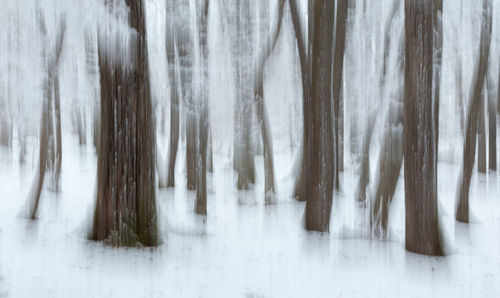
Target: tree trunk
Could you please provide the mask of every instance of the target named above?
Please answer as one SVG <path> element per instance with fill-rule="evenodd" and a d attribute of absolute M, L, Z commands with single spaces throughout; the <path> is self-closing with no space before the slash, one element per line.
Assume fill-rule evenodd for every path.
<path fill-rule="evenodd" d="M 405 49 L 405 65 L 404 120 L 405 154 L 404 165 L 405 189 L 406 249 L 411 252 L 429 255 L 443 255 L 440 233 L 438 223 L 438 213 L 436 175 L 436 141 L 435 116 L 433 98 L 433 27 L 432 0 L 423 0 L 419 1 L 405 0 L 405 32 L 406 36 Z"/>
<path fill-rule="evenodd" d="M 373 129 L 375 125 L 379 111 L 370 111 L 368 117 L 367 125 L 364 140 L 363 139 L 362 156 L 361 171 L 355 196 L 359 202 L 365 202 L 366 198 L 366 190 L 370 180 L 370 154 L 369 156 L 371 140 L 373 133 Z M 401 0 L 395 0 L 392 4 L 391 11 L 389 18 L 385 24 L 384 33 L 383 63 L 380 75 L 380 92 L 385 98 L 386 92 L 385 84 L 389 60 L 390 40 L 390 30 L 392 27 L 396 14 L 399 10 Z"/>
<path fill-rule="evenodd" d="M 333 72 L 333 100 L 334 104 L 335 134 L 334 138 L 335 142 L 335 189 L 340 191 L 340 170 L 343 169 L 343 158 L 341 159 L 340 151 L 341 151 L 340 147 L 343 146 L 343 112 L 341 111 L 342 103 L 341 93 L 343 82 L 343 70 L 346 33 L 346 28 L 348 5 L 348 0 L 338 0 L 337 3 L 337 8 L 335 40 L 335 44 Z"/>
<path fill-rule="evenodd" d="M 443 0 L 433 0 L 433 59 L 434 57 L 433 66 L 433 82 L 434 86 L 433 95 L 434 110 L 433 113 L 435 114 L 434 119 L 435 135 L 436 157 L 436 161 L 435 166 L 437 167 L 438 162 L 439 148 L 439 119 L 440 87 L 440 81 L 442 61 L 443 39 L 442 17 L 443 5 Z"/>
<path fill-rule="evenodd" d="M 99 63 L 101 87 L 101 121 L 102 128 L 98 155 L 97 192 L 97 201 L 91 238 L 95 240 L 108 241 L 114 245 L 127 246 L 143 245 L 148 246 L 156 246 L 159 242 L 156 207 L 155 186 L 155 130 L 149 84 L 148 59 L 144 4 L 142 0 L 126 0 L 130 9 L 129 16 L 130 26 L 137 31 L 129 36 L 117 36 L 121 41 L 104 36 L 99 39 Z M 130 48 L 130 61 L 115 62 L 107 56 L 108 42 L 122 42 L 111 47 L 116 48 L 123 44 Z"/>
<path fill-rule="evenodd" d="M 328 232 L 329 228 L 333 195 L 333 176 L 334 166 L 332 109 L 331 103 L 332 61 L 333 34 L 335 3 L 329 0 L 316 0 L 314 4 L 314 20 L 311 61 L 312 65 L 311 92 L 311 130 L 312 148 L 310 190 L 306 204 L 305 217 L 305 228 L 309 231 L 315 231 Z"/>
<path fill-rule="evenodd" d="M 487 173 L 486 154 L 486 131 L 485 106 L 485 102 L 488 98 L 486 93 L 487 93 L 486 85 L 484 85 L 483 91 L 479 105 L 478 128 L 478 134 L 477 138 L 478 146 L 478 172 L 483 173 Z"/>
<path fill-rule="evenodd" d="M 308 38 L 303 32 L 300 20 L 300 15 L 298 9 L 296 0 L 288 0 L 291 12 L 299 56 L 301 70 L 303 109 L 303 137 L 301 149 L 298 159 L 299 167 L 295 182 L 294 193 L 294 197 L 299 201 L 305 201 L 310 191 L 310 185 L 309 180 L 311 176 L 310 170 L 311 156 L 310 119 L 311 110 L 310 99 L 310 74 L 308 52 L 305 39 Z M 311 16 L 308 20 L 309 24 L 308 27 L 311 28 L 314 20 Z M 309 3 L 309 7 L 311 7 L 311 3 Z"/>
<path fill-rule="evenodd" d="M 46 79 L 44 91 L 44 100 L 42 104 L 42 110 L 40 128 L 39 156 L 38 172 L 33 182 L 28 203 L 30 204 L 29 214 L 29 218 L 33 220 L 36 219 L 40 198 L 41 193 L 44 181 L 47 163 L 48 151 L 48 112 L 49 114 L 48 105 L 48 101 L 51 90 L 49 81 Z"/>
<path fill-rule="evenodd" d="M 272 52 L 277 42 L 281 29 L 283 16 L 284 0 L 280 0 L 278 9 L 277 24 L 266 42 L 255 67 L 254 93 L 256 104 L 256 112 L 261 129 L 262 141 L 263 141 L 264 161 L 265 185 L 265 203 L 269 205 L 274 203 L 275 186 L 274 169 L 274 162 L 272 140 L 268 117 L 266 107 L 265 108 L 263 82 L 265 62 Z"/>
<path fill-rule="evenodd" d="M 208 111 L 209 107 L 208 94 L 208 40 L 207 32 L 208 28 L 208 22 L 209 0 L 203 0 L 203 3 L 201 7 L 201 13 L 199 23 L 199 39 L 201 55 L 200 54 L 201 66 L 201 92 L 198 105 L 199 109 L 198 135 L 199 139 L 198 143 L 197 158 L 198 169 L 197 170 L 196 200 L 195 213 L 203 215 L 207 215 L 207 164 L 208 125 Z"/>
<path fill-rule="evenodd" d="M 494 84 L 493 78 L 491 74 L 490 74 L 487 81 L 488 88 L 488 110 L 489 132 L 489 158 L 488 165 L 490 170 L 496 171 L 497 167 L 496 150 L 496 132 L 497 134 L 496 125 L 496 119 L 497 101 L 495 97 Z"/>
<path fill-rule="evenodd" d="M 55 119 L 56 141 L 56 152 L 54 173 L 55 187 L 56 191 L 59 190 L 59 183 L 61 170 L 62 160 L 62 143 L 61 120 L 60 96 L 59 75 L 57 72 L 54 77 L 54 103 Z"/>
<path fill-rule="evenodd" d="M 463 155 L 463 161 L 459 179 L 458 204 L 456 214 L 457 221 L 469 223 L 469 196 L 470 182 L 474 165 L 476 146 L 476 140 L 482 92 L 488 65 L 490 47 L 492 23 L 491 20 L 491 4 L 490 0 L 484 0 L 483 5 L 483 15 L 479 49 L 479 56 L 474 71 L 470 96 L 470 102 L 467 115 Z"/>
<path fill-rule="evenodd" d="M 175 167 L 178 148 L 179 136 L 179 121 L 180 105 L 179 100 L 178 85 L 176 71 L 176 64 L 175 53 L 168 53 L 169 67 L 170 99 L 170 129 L 169 158 L 167 180 L 167 187 L 175 187 Z"/>

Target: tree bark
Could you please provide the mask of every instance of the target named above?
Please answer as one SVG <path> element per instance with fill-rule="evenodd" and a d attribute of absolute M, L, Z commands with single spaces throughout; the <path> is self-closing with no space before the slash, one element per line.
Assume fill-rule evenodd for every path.
<path fill-rule="evenodd" d="M 486 149 L 487 151 L 486 144 L 486 134 L 485 103 L 488 99 L 487 94 L 487 89 L 485 84 L 484 86 L 479 105 L 478 128 L 478 135 L 477 139 L 478 145 L 478 172 L 483 173 L 487 172 Z"/>
<path fill-rule="evenodd" d="M 476 141 L 479 113 L 483 87 L 487 71 L 490 47 L 492 25 L 491 18 L 491 4 L 490 0 L 484 0 L 483 5 L 483 15 L 478 58 L 474 71 L 470 96 L 470 101 L 467 116 L 463 154 L 463 161 L 459 179 L 458 204 L 456 214 L 457 221 L 469 223 L 469 196 L 470 182 L 474 165 L 476 146 Z"/>
<path fill-rule="evenodd" d="M 274 203 L 275 186 L 274 169 L 274 162 L 272 140 L 268 117 L 264 99 L 264 91 L 263 82 L 265 62 L 272 52 L 277 42 L 281 30 L 285 0 L 279 0 L 278 7 L 277 25 L 274 29 L 266 42 L 255 67 L 254 92 L 256 108 L 256 112 L 261 129 L 262 141 L 263 141 L 264 161 L 265 185 L 265 203 L 268 205 Z"/>
<path fill-rule="evenodd" d="M 310 191 L 310 185 L 309 180 L 311 176 L 310 169 L 311 158 L 310 117 L 311 112 L 310 97 L 310 85 L 309 51 L 308 46 L 306 43 L 306 38 L 309 39 L 303 32 L 296 0 L 288 0 L 291 12 L 299 56 L 300 64 L 302 85 L 303 113 L 303 137 L 301 149 L 297 162 L 299 163 L 299 167 L 295 182 L 294 193 L 294 197 L 299 201 L 305 201 Z M 309 24 L 308 27 L 312 29 L 313 19 L 311 16 L 308 20 Z M 310 29 L 308 34 L 312 33 Z M 311 7 L 311 3 L 309 3 L 309 7 Z"/>
<path fill-rule="evenodd" d="M 365 202 L 366 198 L 366 190 L 370 180 L 370 155 L 369 155 L 373 131 L 378 115 L 378 110 L 373 112 L 369 112 L 365 136 L 363 141 L 361 171 L 355 196 L 359 202 Z M 389 18 L 385 23 L 384 34 L 383 62 L 380 77 L 380 88 L 382 96 L 385 96 L 385 85 L 388 66 L 390 45 L 390 30 L 393 24 L 396 14 L 399 10 L 401 0 L 395 0 L 392 4 L 391 11 Z"/>
<path fill-rule="evenodd" d="M 435 116 L 433 98 L 433 27 L 432 0 L 423 0 L 419 1 L 405 0 L 405 65 L 404 120 L 405 154 L 404 165 L 405 188 L 406 250 L 416 253 L 430 255 L 443 255 L 440 233 L 438 223 L 438 213 L 436 175 L 436 141 Z"/>
<path fill-rule="evenodd" d="M 340 191 L 340 172 L 343 167 L 343 158 L 341 159 L 340 151 L 343 150 L 339 147 L 343 144 L 343 133 L 341 136 L 340 132 L 343 132 L 343 111 L 341 111 L 342 103 L 341 93 L 343 82 L 343 72 L 344 58 L 346 34 L 346 28 L 348 5 L 348 0 L 337 0 L 337 9 L 335 39 L 333 74 L 333 93 L 334 111 L 335 127 L 334 136 L 335 146 L 334 150 L 335 154 L 335 189 Z"/>
<path fill-rule="evenodd" d="M 100 146 L 98 154 L 97 193 L 97 201 L 91 238 L 100 241 L 106 241 L 119 246 L 156 246 L 159 242 L 156 207 L 155 184 L 155 132 L 150 89 L 144 0 L 126 0 L 129 7 L 129 24 L 136 31 L 129 36 L 115 36 L 122 39 L 122 44 L 129 48 L 130 61 L 115 62 L 108 58 L 106 49 L 109 36 L 99 38 L 99 63 L 101 87 L 101 125 Z"/>
<path fill-rule="evenodd" d="M 305 217 L 305 228 L 309 231 L 328 232 L 329 228 L 333 195 L 334 152 L 333 147 L 333 125 L 331 99 L 332 85 L 332 54 L 335 2 L 328 0 L 316 0 L 314 4 L 314 20 L 311 61 L 312 65 L 311 92 L 311 130 L 312 148 L 310 190 L 306 204 Z"/>
<path fill-rule="evenodd" d="M 496 171 L 497 167 L 496 148 L 496 132 L 497 134 L 496 125 L 496 119 L 497 101 L 495 97 L 494 86 L 494 82 L 491 74 L 487 78 L 488 100 L 488 110 L 489 132 L 489 157 L 488 166 L 491 171 Z"/>

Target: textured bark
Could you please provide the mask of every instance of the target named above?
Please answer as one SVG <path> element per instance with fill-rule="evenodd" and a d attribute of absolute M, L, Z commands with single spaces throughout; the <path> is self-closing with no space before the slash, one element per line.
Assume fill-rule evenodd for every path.
<path fill-rule="evenodd" d="M 340 150 L 340 146 L 343 145 L 343 133 L 341 136 L 340 132 L 343 132 L 343 112 L 341 112 L 342 103 L 341 92 L 343 81 L 343 71 L 345 47 L 348 4 L 348 0 L 337 0 L 337 8 L 335 38 L 335 44 L 333 66 L 333 85 L 334 121 L 335 119 L 334 133 L 335 149 L 334 147 L 335 161 L 335 189 L 340 191 L 340 176 L 339 174 L 342 167 L 343 170 L 343 157 L 341 160 Z"/>
<path fill-rule="evenodd" d="M 333 195 L 333 172 L 334 168 L 332 118 L 331 94 L 332 90 L 332 57 L 334 17 L 335 3 L 329 0 L 316 0 L 314 4 L 314 20 L 311 61 L 312 65 L 311 92 L 311 130 L 312 148 L 310 190 L 307 200 L 305 214 L 305 228 L 309 231 L 315 231 L 328 232 L 329 228 Z"/>
<path fill-rule="evenodd" d="M 458 203 L 456 214 L 457 221 L 469 223 L 469 196 L 470 182 L 473 170 L 476 151 L 476 140 L 478 125 L 479 112 L 483 87 L 487 70 L 489 56 L 492 26 L 491 15 L 491 4 L 490 0 L 484 0 L 483 5 L 483 15 L 478 59 L 474 70 L 469 103 L 470 102 L 467 115 L 465 131 L 465 136 L 463 152 L 463 162 L 459 178 Z"/>
<path fill-rule="evenodd" d="M 432 0 L 423 0 L 419 1 L 405 0 L 405 69 L 404 76 L 405 80 L 404 105 L 404 130 L 405 144 L 404 148 L 405 206 L 405 214 L 406 222 L 405 235 L 406 249 L 411 252 L 429 255 L 443 255 L 441 240 L 438 222 L 437 186 L 436 169 L 435 117 L 433 99 L 433 27 Z"/>
<path fill-rule="evenodd" d="M 127 4 L 130 8 L 129 17 L 130 26 L 136 30 L 123 44 L 130 50 L 130 61 L 114 62 L 106 56 L 105 43 L 109 40 L 99 40 L 99 64 L 101 88 L 101 125 L 100 146 L 98 154 L 97 197 L 93 228 L 91 239 L 109 242 L 114 245 L 125 246 L 156 246 L 159 242 L 157 222 L 155 187 L 155 133 L 149 82 L 147 43 L 144 4 L 142 0 L 135 1 L 127 0 Z"/>

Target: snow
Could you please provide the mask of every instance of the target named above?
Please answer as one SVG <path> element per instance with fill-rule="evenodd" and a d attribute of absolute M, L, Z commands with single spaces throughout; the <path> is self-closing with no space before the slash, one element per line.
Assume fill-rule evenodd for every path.
<path fill-rule="evenodd" d="M 216 0 L 209 14 L 209 91 L 214 149 L 214 173 L 208 175 L 208 215 L 206 223 L 194 214 L 194 193 L 185 189 L 185 144 L 180 137 L 175 189 L 157 189 L 157 196 L 162 243 L 158 248 L 115 248 L 86 239 L 93 215 L 97 158 L 92 145 L 78 145 L 78 138 L 72 133 L 71 114 L 76 107 L 86 111 L 87 129 L 90 133 L 93 83 L 85 71 L 84 31 L 98 19 L 102 25 L 120 21 L 110 18 L 92 1 L 75 5 L 77 1 L 47 0 L 42 7 L 47 20 L 49 44 L 54 42 L 60 17 L 65 13 L 68 25 L 60 72 L 62 109 L 63 153 L 60 193 L 53 192 L 49 180 L 43 188 L 37 222 L 22 217 L 36 168 L 38 155 L 38 134 L 44 73 L 41 61 L 42 42 L 36 20 L 34 0 L 10 0 L 0 17 L 4 30 L 0 30 L 0 69 L 0 95 L 10 100 L 14 133 L 13 149 L 0 147 L 0 297 L 500 297 L 500 175 L 496 172 L 482 174 L 475 172 L 471 183 L 470 204 L 475 220 L 469 225 L 455 222 L 455 202 L 462 148 L 455 77 L 458 61 L 462 63 L 463 77 L 460 88 L 468 95 L 479 40 L 480 6 L 470 1 L 445 1 L 443 17 L 444 38 L 440 112 L 439 176 L 438 185 L 441 222 L 449 254 L 445 257 L 428 257 L 405 252 L 404 189 L 402 171 L 390 214 L 390 238 L 386 242 L 370 238 L 367 208 L 360 207 L 353 199 L 359 175 L 355 168 L 360 155 L 350 153 L 359 149 L 369 113 L 380 113 L 374 131 L 370 165 L 373 179 L 390 97 L 402 78 L 397 67 L 399 38 L 392 38 L 386 93 L 378 89 L 383 37 L 382 32 L 391 2 L 363 1 L 368 6 L 357 5 L 350 21 L 345 60 L 345 147 L 346 169 L 342 176 L 342 191 L 334 194 L 330 233 L 308 233 L 301 227 L 305 205 L 292 199 L 293 169 L 301 140 L 302 114 L 300 69 L 290 12 L 286 6 L 282 31 L 275 50 L 266 62 L 264 78 L 264 100 L 269 112 L 274 151 L 278 204 L 264 206 L 263 156 L 256 156 L 257 182 L 250 191 L 237 191 L 232 161 L 235 84 L 231 32 L 222 32 L 228 25 Z M 147 0 L 147 24 L 152 94 L 156 104 L 167 108 L 170 101 L 165 45 L 166 11 L 164 0 Z M 491 71 L 498 74 L 500 1 L 496 0 L 494 6 Z M 157 128 L 160 165 L 157 176 L 165 177 L 168 137 Z M 19 164 L 18 127 L 25 129 L 28 139 L 26 163 Z M 399 37 L 403 27 L 402 7 L 390 35 Z M 304 23 L 307 10 L 304 1 L 299 1 Z M 19 25 L 20 35 L 7 35 Z M 177 21 L 183 21 L 189 13 L 184 10 Z M 255 35 L 255 48 L 263 37 Z M 262 18 L 262 27 L 267 28 L 266 18 Z M 460 2 L 465 6 L 460 17 Z M 120 26 L 121 33 L 131 33 Z M 170 119 L 167 114 L 167 134 Z"/>
<path fill-rule="evenodd" d="M 344 172 L 342 193 L 335 194 L 330 234 L 306 233 L 301 224 L 305 205 L 290 198 L 291 186 L 290 168 L 294 157 L 285 150 L 276 155 L 279 203 L 272 206 L 264 206 L 262 159 L 257 157 L 258 178 L 253 190 L 238 193 L 235 187 L 236 179 L 226 150 L 219 150 L 214 157 L 215 171 L 209 178 L 208 217 L 205 232 L 193 212 L 194 194 L 184 189 L 183 157 L 181 153 L 176 179 L 179 186 L 174 190 L 158 190 L 158 197 L 163 244 L 157 248 L 114 248 L 86 239 L 86 230 L 91 219 L 94 201 L 96 158 L 92 146 L 80 146 L 76 136 L 65 133 L 63 168 L 60 194 L 43 189 L 39 219 L 32 222 L 20 216 L 35 168 L 32 159 L 23 166 L 18 165 L 15 153 L 2 147 L 0 158 L 0 296 L 17 297 L 351 297 L 500 297 L 500 258 L 498 253 L 500 221 L 499 178 L 496 173 L 474 176 L 471 190 L 471 207 L 479 222 L 467 225 L 454 222 L 454 196 L 458 170 L 454 164 L 439 163 L 439 196 L 443 209 L 442 223 L 453 249 L 451 255 L 443 258 L 419 256 L 404 250 L 404 201 L 401 176 L 390 216 L 391 241 L 370 240 L 367 236 L 367 223 L 363 221 L 365 210 L 354 203 L 353 193 L 357 175 L 351 171 Z"/>

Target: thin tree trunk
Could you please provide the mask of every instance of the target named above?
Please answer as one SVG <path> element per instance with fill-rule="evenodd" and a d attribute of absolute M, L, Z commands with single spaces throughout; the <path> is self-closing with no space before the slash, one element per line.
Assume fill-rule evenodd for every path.
<path fill-rule="evenodd" d="M 443 255 L 440 233 L 438 223 L 438 213 L 436 175 L 436 139 L 435 118 L 433 98 L 433 25 L 432 0 L 423 0 L 419 1 L 405 0 L 405 31 L 406 35 L 405 50 L 405 64 L 404 127 L 405 147 L 404 151 L 405 203 L 405 214 L 406 222 L 405 235 L 406 249 L 411 252 L 429 255 Z"/>
<path fill-rule="evenodd" d="M 355 196 L 359 202 L 365 202 L 366 198 L 366 190 L 370 180 L 370 155 L 369 155 L 373 131 L 378 115 L 378 110 L 373 112 L 369 112 L 365 136 L 363 141 L 361 171 Z M 381 94 L 385 97 L 385 84 L 389 60 L 390 40 L 390 30 L 392 27 L 396 14 L 399 11 L 401 0 L 396 0 L 392 2 L 391 12 L 385 24 L 384 33 L 384 46 L 383 55 L 384 59 L 380 76 L 380 86 Z"/>
<path fill-rule="evenodd" d="M 46 78 L 46 82 L 44 92 L 44 100 L 42 104 L 42 110 L 40 128 L 39 156 L 38 172 L 33 182 L 30 194 L 29 200 L 30 208 L 29 213 L 29 217 L 33 220 L 37 218 L 37 214 L 40 198 L 45 176 L 47 162 L 48 150 L 48 112 L 48 100 L 50 92 L 50 84 Z"/>
<path fill-rule="evenodd" d="M 201 66 L 201 97 L 198 104 L 199 108 L 198 136 L 199 138 L 197 154 L 197 161 L 198 167 L 197 171 L 196 200 L 195 213 L 203 215 L 207 215 L 207 156 L 208 149 L 207 147 L 208 141 L 208 123 L 208 110 L 209 106 L 208 95 L 208 37 L 207 33 L 208 29 L 208 14 L 210 2 L 209 0 L 204 0 L 202 6 L 201 14 L 199 22 L 199 39 L 201 55 L 200 54 Z"/>
<path fill-rule="evenodd" d="M 295 182 L 294 193 L 294 197 L 299 201 L 305 201 L 310 191 L 310 185 L 309 180 L 311 176 L 310 170 L 311 156 L 310 119 L 311 110 L 310 99 L 310 74 L 308 56 L 308 51 L 306 43 L 306 38 L 309 38 L 303 32 L 296 0 L 289 0 L 289 4 L 291 12 L 299 56 L 301 70 L 303 111 L 303 137 L 301 149 L 298 159 L 299 167 Z M 308 27 L 310 28 L 313 21 L 312 14 L 310 14 L 309 23 Z M 312 33 L 310 29 L 308 34 Z"/>
<path fill-rule="evenodd" d="M 496 125 L 496 119 L 497 101 L 495 97 L 494 86 L 494 82 L 491 74 L 490 74 L 487 81 L 488 88 L 488 110 L 489 132 L 489 158 L 488 165 L 490 170 L 496 171 L 497 167 L 496 148 L 496 132 L 497 134 Z"/>
<path fill-rule="evenodd" d="M 179 138 L 179 120 L 180 106 L 178 90 L 178 85 L 176 73 L 175 68 L 176 64 L 175 53 L 169 53 L 169 71 L 170 93 L 170 97 L 171 101 L 170 106 L 170 130 L 169 159 L 167 179 L 167 187 L 175 187 L 175 167 L 178 148 Z"/>
<path fill-rule="evenodd" d="M 487 150 L 486 145 L 486 134 L 485 103 L 488 99 L 486 85 L 484 85 L 483 92 L 481 96 L 480 105 L 479 103 L 478 132 L 477 140 L 478 144 L 478 172 L 483 173 L 487 173 L 486 150 Z"/>
<path fill-rule="evenodd" d="M 343 170 L 343 159 L 340 159 L 340 146 L 343 145 L 343 133 L 341 136 L 340 131 L 343 131 L 343 114 L 341 111 L 342 104 L 341 91 L 343 83 L 343 72 L 344 58 L 346 34 L 346 29 L 348 5 L 348 0 L 338 0 L 337 3 L 336 29 L 335 36 L 335 43 L 333 73 L 333 100 L 334 104 L 335 134 L 334 138 L 335 142 L 335 189 L 340 191 L 340 176 L 339 174 L 342 167 Z"/>
<path fill-rule="evenodd" d="M 264 101 L 264 93 L 263 82 L 265 62 L 272 52 L 277 42 L 281 29 L 285 0 L 280 0 L 278 4 L 278 22 L 272 33 L 264 46 L 264 48 L 260 55 L 255 68 L 254 92 L 256 103 L 256 112 L 261 129 L 262 138 L 263 142 L 264 160 L 265 186 L 265 200 L 266 204 L 270 204 L 274 203 L 275 186 L 274 169 L 274 164 L 272 140 L 267 112 Z"/>
<path fill-rule="evenodd" d="M 55 119 L 56 141 L 56 146 L 55 169 L 54 177 L 55 183 L 55 189 L 59 191 L 59 183 L 61 170 L 62 160 L 62 143 L 61 120 L 60 96 L 59 75 L 57 72 L 54 77 L 54 101 Z"/>
<path fill-rule="evenodd" d="M 484 0 L 483 5 L 483 15 L 479 49 L 479 57 L 474 71 L 470 96 L 470 104 L 468 109 L 464 144 L 463 155 L 463 163 L 459 178 L 458 207 L 457 206 L 456 217 L 457 221 L 469 223 L 469 196 L 470 182 L 473 170 L 476 150 L 476 140 L 482 92 L 488 65 L 490 47 L 492 23 L 491 20 L 491 4 L 490 0 Z"/>

